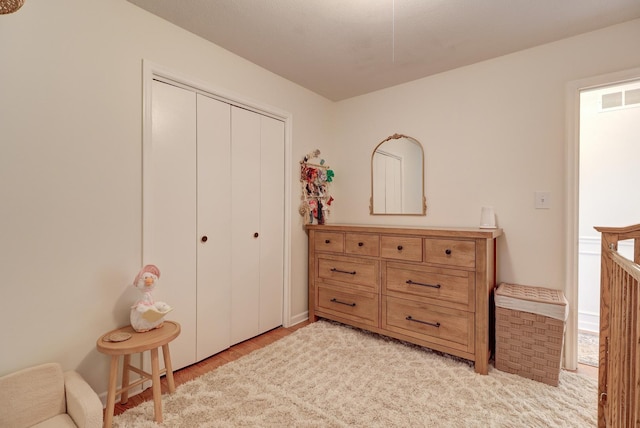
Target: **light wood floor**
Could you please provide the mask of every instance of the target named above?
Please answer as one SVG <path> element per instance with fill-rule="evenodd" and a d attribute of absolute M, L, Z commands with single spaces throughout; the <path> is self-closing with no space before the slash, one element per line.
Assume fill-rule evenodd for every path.
<path fill-rule="evenodd" d="M 235 345 L 230 348 L 202 361 L 174 372 L 174 381 L 177 386 L 213 370 L 218 367 L 239 358 L 276 341 L 309 324 L 309 320 L 288 328 L 282 327 L 278 328 L 246 341 Z M 148 388 L 139 394 L 129 397 L 127 404 L 121 404 L 117 401 L 115 405 L 114 414 L 117 415 L 146 401 L 152 400 L 152 389 Z M 598 368 L 580 364 L 579 365 L 577 372 L 597 379 L 598 373 Z M 161 377 L 162 394 L 169 392 L 165 377 Z"/>
<path fill-rule="evenodd" d="M 580 374 L 591 377 L 595 379 L 598 379 L 598 367 L 595 367 L 587 365 L 582 364 L 578 364 L 578 369 L 575 371 Z"/>

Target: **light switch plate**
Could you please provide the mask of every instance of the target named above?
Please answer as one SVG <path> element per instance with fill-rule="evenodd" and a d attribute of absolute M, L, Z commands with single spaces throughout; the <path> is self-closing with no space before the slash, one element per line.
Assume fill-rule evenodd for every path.
<path fill-rule="evenodd" d="M 546 191 L 536 191 L 535 194 L 535 208 L 538 209 L 550 209 L 551 207 L 551 199 L 550 192 Z"/>

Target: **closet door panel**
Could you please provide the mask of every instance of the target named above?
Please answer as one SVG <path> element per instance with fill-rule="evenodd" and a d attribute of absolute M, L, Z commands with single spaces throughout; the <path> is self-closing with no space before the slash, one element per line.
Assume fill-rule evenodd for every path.
<path fill-rule="evenodd" d="M 269 117 L 261 116 L 261 125 L 260 150 L 261 154 L 260 203 L 260 288 L 259 292 L 260 310 L 259 329 L 261 333 L 282 325 L 284 268 L 284 223 L 283 219 L 284 207 L 284 122 Z"/>
<path fill-rule="evenodd" d="M 230 346 L 231 260 L 230 248 L 231 242 L 231 184 L 229 178 L 231 174 L 230 153 L 230 105 L 220 101 L 198 94 L 197 101 L 197 238 L 193 244 L 197 247 L 197 305 L 196 309 L 197 323 L 197 362 L 221 351 Z"/>
<path fill-rule="evenodd" d="M 232 344 L 240 342 L 259 334 L 259 297 L 260 267 L 257 263 L 260 253 L 260 229 L 259 225 L 260 205 L 260 145 L 255 143 L 260 141 L 260 115 L 237 107 L 232 107 L 231 135 L 232 183 L 232 260 L 231 337 Z"/>
<path fill-rule="evenodd" d="M 143 217 L 143 245 L 144 263 L 156 264 L 161 271 L 160 281 L 153 294 L 156 301 L 164 301 L 175 309 L 166 318 L 179 322 L 182 328 L 181 333 L 171 345 L 173 368 L 177 369 L 193 363 L 196 357 L 196 273 L 196 225 L 196 98 L 195 93 L 160 82 L 154 81 L 152 91 L 152 136 L 150 146 L 145 146 L 143 172 Z"/>

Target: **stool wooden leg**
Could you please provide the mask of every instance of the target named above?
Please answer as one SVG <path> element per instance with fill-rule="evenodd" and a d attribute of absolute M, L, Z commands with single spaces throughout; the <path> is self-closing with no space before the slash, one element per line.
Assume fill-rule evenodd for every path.
<path fill-rule="evenodd" d="M 122 386 L 123 392 L 121 393 L 121 397 L 120 404 L 126 404 L 128 400 L 129 389 L 127 388 L 129 384 L 129 380 L 130 370 L 129 370 L 131 355 L 129 354 L 125 354 L 123 360 L 122 383 L 121 388 Z"/>
<path fill-rule="evenodd" d="M 169 391 L 171 393 L 175 392 L 175 384 L 173 374 L 172 365 L 168 343 L 162 346 L 163 352 L 164 361 L 166 372 L 166 377 L 168 385 Z"/>
<path fill-rule="evenodd" d="M 107 400 L 107 406 L 105 411 L 104 426 L 106 428 L 110 428 L 112 425 L 114 411 L 115 405 L 115 399 L 117 383 L 118 356 L 113 355 L 115 356 L 111 356 L 110 367 L 109 380 Z"/>
<path fill-rule="evenodd" d="M 152 387 L 154 403 L 154 420 L 159 423 L 163 422 L 162 412 L 161 391 L 160 376 L 159 359 L 158 348 L 152 348 L 151 351 L 152 381 Z"/>

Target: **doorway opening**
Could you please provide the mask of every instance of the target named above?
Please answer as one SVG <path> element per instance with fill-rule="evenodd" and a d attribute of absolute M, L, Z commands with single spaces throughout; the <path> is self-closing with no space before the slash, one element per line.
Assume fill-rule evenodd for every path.
<path fill-rule="evenodd" d="M 565 294 L 569 303 L 569 317 L 566 324 L 565 343 L 563 355 L 564 368 L 568 370 L 578 370 L 578 314 L 580 310 L 579 305 L 579 234 L 580 152 L 580 96 L 583 91 L 599 88 L 608 87 L 640 80 L 640 67 L 568 82 L 566 89 L 566 132 L 565 171 L 566 175 L 565 206 L 565 222 L 566 226 L 565 241 L 565 251 L 567 263 L 565 281 Z"/>
<path fill-rule="evenodd" d="M 600 277 L 600 236 L 593 226 L 627 226 L 640 222 L 640 199 L 627 197 L 640 179 L 640 170 L 637 166 L 637 161 L 640 157 L 640 79 L 621 82 L 607 83 L 579 90 L 578 199 L 578 300 L 577 322 L 578 338 L 577 359 L 579 363 L 597 367 L 599 355 Z M 633 258 L 633 244 L 621 242 L 619 248 L 620 253 Z"/>

